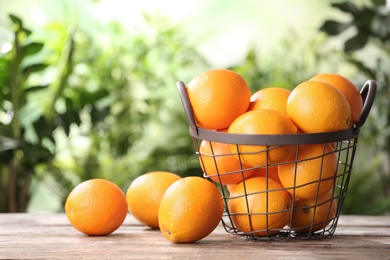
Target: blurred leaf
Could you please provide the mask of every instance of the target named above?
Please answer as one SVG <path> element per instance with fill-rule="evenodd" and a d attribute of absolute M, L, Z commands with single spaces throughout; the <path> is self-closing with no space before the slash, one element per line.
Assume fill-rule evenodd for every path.
<path fill-rule="evenodd" d="M 28 143 L 24 142 L 26 143 L 23 143 L 21 148 L 22 148 L 24 155 L 26 165 L 32 167 L 40 163 L 45 162 L 53 158 L 53 154 L 50 151 L 50 150 L 42 146 Z"/>
<path fill-rule="evenodd" d="M 372 0 L 373 3 L 377 6 L 382 6 L 386 5 L 386 0 Z"/>
<path fill-rule="evenodd" d="M 17 146 L 17 141 L 11 138 L 10 138 L 0 135 L 0 153 L 4 151 L 11 150 L 15 149 Z M 1 130 L 1 126 L 0 128 Z"/>
<path fill-rule="evenodd" d="M 53 133 L 56 128 L 57 127 L 53 124 L 47 121 L 45 117 L 44 116 L 40 116 L 38 120 L 33 123 L 34 128 L 39 139 L 42 140 L 45 138 L 47 138 L 53 142 L 54 142 L 54 140 Z"/>
<path fill-rule="evenodd" d="M 72 99 L 66 98 L 65 102 L 66 108 L 64 112 L 60 113 L 56 116 L 55 121 L 56 126 L 61 127 L 62 127 L 66 134 L 67 135 L 69 136 L 70 132 L 70 128 L 72 124 L 80 125 L 81 123 L 80 114 L 79 116 L 80 109 L 76 109 L 78 108 L 74 106 Z"/>
<path fill-rule="evenodd" d="M 375 202 L 378 197 L 380 197 L 380 189 L 377 188 L 375 180 L 372 176 L 373 172 L 367 171 L 357 175 L 358 174 L 353 175 L 350 181 L 350 185 L 348 187 L 348 195 L 345 199 L 342 212 L 344 214 L 363 214 L 364 211 L 366 215 L 367 214 L 373 214 L 373 209 L 377 208 Z M 359 201 L 359 207 L 355 206 L 356 201 Z"/>
<path fill-rule="evenodd" d="M 9 81 L 8 83 L 10 77 L 9 68 L 9 63 L 5 58 L 1 57 L 0 58 L 0 87 L 2 88 L 9 83 Z M 0 90 L 0 96 L 1 98 L 2 93 Z"/>
<path fill-rule="evenodd" d="M 41 51 L 44 46 L 44 44 L 35 42 L 32 42 L 23 47 L 24 55 L 28 56 L 33 55 Z"/>
<path fill-rule="evenodd" d="M 91 121 L 94 123 L 100 122 L 104 120 L 110 113 L 110 111 L 109 107 L 105 107 L 101 109 L 96 108 L 96 106 L 93 106 L 91 112 L 90 111 Z"/>
<path fill-rule="evenodd" d="M 325 32 L 329 35 L 335 35 L 339 34 L 352 25 L 349 23 L 343 23 L 330 20 L 327 21 L 325 21 L 325 23 L 320 27 L 320 31 L 324 31 Z"/>
<path fill-rule="evenodd" d="M 390 31 L 390 16 L 380 15 L 373 17 L 373 19 L 371 25 L 371 29 L 381 40 L 386 41 L 386 40 L 389 41 Z M 384 25 L 388 25 L 389 26 L 384 26 Z"/>
<path fill-rule="evenodd" d="M 29 30 L 23 27 L 23 23 L 21 19 L 14 15 L 10 14 L 9 16 L 14 25 L 14 29 L 15 35 L 19 36 L 18 37 L 22 36 L 23 37 L 27 37 L 33 33 Z"/>
<path fill-rule="evenodd" d="M 48 84 L 46 85 L 42 85 L 32 86 L 25 89 L 25 93 L 33 92 L 41 90 L 46 89 L 50 86 Z"/>
<path fill-rule="evenodd" d="M 367 8 L 365 8 L 361 10 L 358 16 L 358 19 L 355 19 L 353 22 L 358 29 L 360 30 L 364 28 L 366 31 L 367 29 L 366 33 L 369 33 L 370 27 L 374 18 L 377 16 L 377 13 L 371 9 Z"/>
<path fill-rule="evenodd" d="M 335 7 L 344 12 L 349 13 L 356 17 L 359 13 L 359 9 L 353 3 L 349 1 L 345 2 L 339 3 L 333 3 L 332 6 Z"/>
<path fill-rule="evenodd" d="M 22 28 L 18 31 L 20 35 L 21 34 L 23 37 L 27 37 L 32 34 L 32 31 L 29 30 L 25 28 Z"/>
<path fill-rule="evenodd" d="M 346 59 L 349 63 L 354 65 L 358 70 L 362 72 L 369 78 L 374 79 L 376 76 L 376 72 L 371 69 L 368 67 L 362 62 L 356 59 L 350 57 L 346 57 Z"/>
<path fill-rule="evenodd" d="M 346 41 L 344 45 L 344 49 L 346 52 L 350 52 L 358 50 L 362 48 L 367 44 L 368 40 L 368 35 L 362 32 L 359 32 L 358 34 Z"/>
<path fill-rule="evenodd" d="M 21 28 L 23 27 L 23 23 L 22 20 L 15 15 L 11 14 L 9 14 L 9 17 L 14 24 L 19 26 Z"/>
<path fill-rule="evenodd" d="M 28 66 L 23 69 L 22 73 L 27 75 L 34 72 L 38 72 L 42 71 L 48 67 L 48 64 L 38 63 L 40 64 L 33 64 Z"/>

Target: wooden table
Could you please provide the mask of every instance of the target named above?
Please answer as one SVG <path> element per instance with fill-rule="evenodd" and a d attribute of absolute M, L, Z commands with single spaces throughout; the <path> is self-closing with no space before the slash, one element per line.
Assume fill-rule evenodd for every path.
<path fill-rule="evenodd" d="M 158 230 L 152 230 L 139 224 L 132 216 L 128 215 L 123 225 L 111 235 L 103 237 L 89 237 L 80 233 L 71 226 L 64 214 L 0 214 L 0 259 L 227 259 L 231 260 L 240 259 L 390 259 L 390 216 L 353 216 L 341 215 L 335 234 L 322 240 L 276 241 L 255 241 L 249 240 L 244 237 L 228 234 L 221 225 L 209 236 L 195 243 L 189 244 L 174 244 L 164 238 Z"/>

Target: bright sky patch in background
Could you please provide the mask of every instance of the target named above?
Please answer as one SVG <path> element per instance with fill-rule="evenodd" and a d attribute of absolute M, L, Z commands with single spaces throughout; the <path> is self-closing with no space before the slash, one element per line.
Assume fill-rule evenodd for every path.
<path fill-rule="evenodd" d="M 170 18 L 172 22 L 183 26 L 188 32 L 190 39 L 199 42 L 199 48 L 214 66 L 219 67 L 229 66 L 242 60 L 248 49 L 252 45 L 261 46 L 261 51 L 267 52 L 270 48 L 274 48 L 278 41 L 292 33 L 297 34 L 301 40 L 309 39 L 319 27 L 324 18 L 329 17 L 330 11 L 327 1 L 318 1 L 296 0 L 292 1 L 278 0 L 273 1 L 241 0 L 226 1 L 222 0 L 196 0 L 190 1 L 168 0 L 163 1 L 155 0 L 131 1 L 115 0 L 102 0 L 92 4 L 85 0 L 54 1 L 48 0 L 0 0 L 1 12 L 1 24 L 5 24 L 6 14 L 11 12 L 21 16 L 28 24 L 41 25 L 56 19 L 61 21 L 74 19 L 81 23 L 86 20 L 91 19 L 99 21 L 104 24 L 114 20 L 120 22 L 129 30 L 142 30 L 143 23 L 142 12 L 153 14 L 157 12 Z M 98 30 L 98 28 L 88 28 L 92 30 Z"/>

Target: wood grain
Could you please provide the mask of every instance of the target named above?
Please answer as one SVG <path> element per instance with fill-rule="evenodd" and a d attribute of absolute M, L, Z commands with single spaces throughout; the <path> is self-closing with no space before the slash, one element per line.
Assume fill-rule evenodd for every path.
<path fill-rule="evenodd" d="M 123 225 L 111 235 L 103 237 L 91 237 L 81 234 L 71 226 L 64 214 L 0 214 L 0 259 L 235 259 L 239 258 L 248 259 L 390 259 L 390 216 L 341 216 L 335 234 L 320 241 L 316 240 L 282 241 L 257 241 L 249 240 L 244 237 L 227 234 L 221 225 L 208 237 L 195 243 L 187 244 L 174 244 L 167 240 L 161 235 L 159 230 L 153 230 L 139 224 L 132 216 L 128 215 Z"/>

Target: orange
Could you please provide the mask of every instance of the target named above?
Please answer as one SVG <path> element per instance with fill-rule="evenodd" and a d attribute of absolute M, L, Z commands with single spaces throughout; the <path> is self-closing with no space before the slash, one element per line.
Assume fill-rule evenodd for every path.
<path fill-rule="evenodd" d="M 351 110 L 348 102 L 344 95 L 337 89 L 326 83 L 318 81 L 307 81 L 300 84 L 292 90 L 287 102 L 286 111 L 287 114 L 295 124 L 299 130 L 305 133 L 324 132 L 329 132 L 347 129 L 350 125 L 351 119 Z"/>
<path fill-rule="evenodd" d="M 336 154 L 329 144 L 311 144 L 309 145 L 301 145 L 298 149 L 298 160 L 296 163 L 282 164 L 278 166 L 279 179 L 284 187 L 289 189 L 287 191 L 299 198 L 304 199 L 312 199 L 316 197 L 318 191 L 318 196 L 321 196 L 330 190 L 333 186 L 338 163 Z"/>
<path fill-rule="evenodd" d="M 256 92 L 252 95 L 250 100 L 251 102 L 248 111 L 262 109 L 270 109 L 279 111 L 286 114 L 286 108 L 287 100 L 290 94 L 289 90 L 282 88 L 272 87 L 268 87 L 270 88 L 265 88 L 260 90 Z"/>
<path fill-rule="evenodd" d="M 191 243 L 202 239 L 209 235 L 218 225 L 222 217 L 224 209 L 224 204 L 222 196 L 217 187 L 211 182 L 203 178 L 194 176 L 190 176 L 181 179 L 172 184 L 165 193 L 161 201 L 159 211 L 159 223 L 160 229 L 164 237 L 173 242 L 178 243 Z"/>
<path fill-rule="evenodd" d="M 274 167 L 267 167 L 255 168 L 254 172 L 249 176 L 249 178 L 262 177 L 267 177 L 267 168 L 268 170 L 268 178 L 272 179 L 277 182 L 280 183 L 280 180 L 278 174 L 278 167 L 276 166 L 272 166 Z M 236 185 L 232 184 L 231 185 L 227 185 L 226 187 L 229 192 L 231 192 L 232 188 Z"/>
<path fill-rule="evenodd" d="M 200 127 L 207 129 L 221 129 L 228 128 L 232 121 L 247 110 L 249 106 L 251 92 L 246 82 L 242 76 L 231 70 L 220 69 L 218 70 L 209 70 L 197 76 L 188 84 L 187 91 L 189 100 L 192 107 L 196 123 Z"/>
<path fill-rule="evenodd" d="M 203 140 L 200 145 L 199 149 L 201 166 L 206 176 L 216 182 L 227 185 L 234 184 L 238 183 L 251 176 L 255 169 L 247 169 L 251 166 L 246 165 L 239 161 L 238 155 L 232 155 L 231 152 L 230 145 L 225 143 L 213 142 Z"/>
<path fill-rule="evenodd" d="M 234 225 L 242 232 L 256 236 L 268 236 L 278 233 L 288 222 L 290 218 L 292 199 L 289 193 L 285 191 L 281 185 L 271 179 L 267 179 L 264 177 L 257 177 L 253 178 L 250 178 L 234 186 L 231 191 L 228 203 L 228 208 Z"/>
<path fill-rule="evenodd" d="M 279 183 L 280 183 L 278 171 L 278 167 L 276 166 L 271 166 L 273 167 L 268 167 L 268 177 L 267 174 L 267 167 L 255 168 L 254 172 L 249 176 L 249 178 L 262 177 L 266 177 L 270 178 Z M 227 189 L 230 193 L 231 191 L 235 185 L 233 184 L 231 184 L 226 186 Z"/>
<path fill-rule="evenodd" d="M 275 110 L 261 109 L 247 112 L 237 118 L 230 126 L 228 130 L 229 133 L 240 134 L 293 134 L 297 133 L 297 128 L 287 116 L 281 112 Z M 251 166 L 264 166 L 268 163 L 276 163 L 284 161 L 292 157 L 295 151 L 295 146 L 280 146 L 282 147 L 272 146 L 243 145 L 237 144 L 239 145 L 231 145 L 232 152 L 236 154 L 238 149 L 242 162 Z"/>
<path fill-rule="evenodd" d="M 68 219 L 73 226 L 82 233 L 93 236 L 107 235 L 118 229 L 123 223 L 127 214 L 127 204 L 125 196 L 122 190 L 115 184 L 110 181 L 103 179 L 91 179 L 78 184 L 69 194 L 65 203 L 65 212 Z"/>
<path fill-rule="evenodd" d="M 291 228 L 297 232 L 314 232 L 324 228 L 328 225 L 331 220 L 335 217 L 337 208 L 337 199 L 335 198 L 332 199 L 333 195 L 333 188 L 326 193 L 322 196 L 317 199 L 307 199 L 309 200 L 300 199 L 294 202 L 292 218 Z"/>
<path fill-rule="evenodd" d="M 361 95 L 357 87 L 351 81 L 344 77 L 338 74 L 330 73 L 325 73 L 316 75 L 309 80 L 321 81 L 329 84 L 338 89 L 346 98 L 350 106 L 351 110 L 351 122 L 350 127 L 357 122 L 361 114 L 363 105 L 363 100 Z"/>
<path fill-rule="evenodd" d="M 260 168 L 256 168 L 256 169 L 252 175 L 250 176 L 251 178 L 256 177 L 267 177 L 267 170 L 268 172 L 268 178 L 270 178 L 274 180 L 275 181 L 280 183 L 280 181 L 278 173 L 278 167 L 276 166 L 272 166 L 274 167 L 267 167 L 269 168 L 264 167 Z"/>
<path fill-rule="evenodd" d="M 128 205 L 128 208 L 131 213 L 139 222 L 152 228 L 159 228 L 158 221 L 158 209 L 163 195 L 170 185 L 182 177 L 174 173 L 162 171 L 154 171 L 139 176 L 131 183 L 126 193 L 126 197 Z"/>

